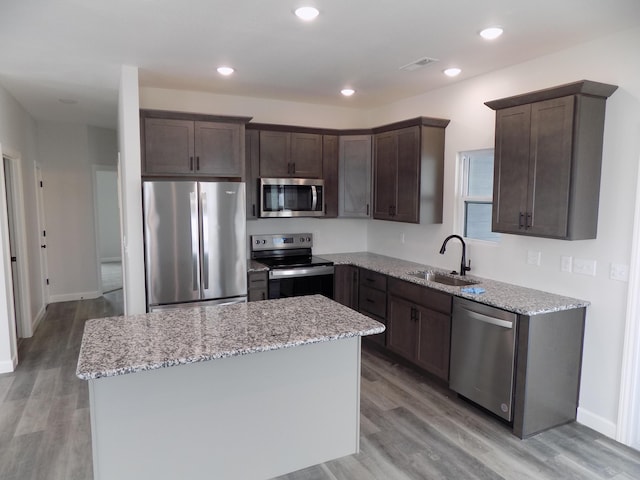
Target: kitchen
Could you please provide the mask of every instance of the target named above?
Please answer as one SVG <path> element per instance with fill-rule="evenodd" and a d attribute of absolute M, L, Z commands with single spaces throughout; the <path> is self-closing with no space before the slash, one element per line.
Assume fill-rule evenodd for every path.
<path fill-rule="evenodd" d="M 314 232 L 314 254 L 369 251 L 450 269 L 460 262 L 454 251 L 443 257 L 438 254 L 442 240 L 457 228 L 456 212 L 457 152 L 491 147 L 493 143 L 494 112 L 484 105 L 485 101 L 587 78 L 617 85 L 620 89 L 607 101 L 598 240 L 573 242 L 504 236 L 498 246 L 470 242 L 469 253 L 474 274 L 591 301 L 587 321 L 579 421 L 611 436 L 617 433 L 622 354 L 624 343 L 628 283 L 609 280 L 609 263 L 630 265 L 637 163 L 638 85 L 638 66 L 632 62 L 639 36 L 637 30 L 618 33 L 514 66 L 368 111 L 250 98 L 237 98 L 209 93 L 142 86 L 139 90 L 137 69 L 123 69 L 123 101 L 133 100 L 129 121 L 137 117 L 139 108 L 251 116 L 258 122 L 332 128 L 350 128 L 382 124 L 423 115 L 453 119 L 447 129 L 445 155 L 444 223 L 440 225 L 401 225 L 375 220 L 309 219 L 254 220 L 247 223 L 247 234 L 278 232 Z M 141 229 L 133 217 L 139 214 L 132 201 L 128 219 L 131 256 L 128 289 L 132 309 L 137 308 L 143 281 L 141 242 L 134 237 Z M 597 260 L 596 277 L 560 272 L 561 256 Z M 526 264 L 527 250 L 542 252 L 540 266 Z M 134 146 L 138 137 L 136 128 L 132 126 L 127 139 Z M 130 152 L 126 148 L 121 151 L 124 158 Z M 601 60 L 597 65 L 592 62 L 594 56 Z M 12 145 L 10 141 L 3 141 L 3 147 Z M 133 188 L 137 183 L 134 178 L 129 185 Z"/>

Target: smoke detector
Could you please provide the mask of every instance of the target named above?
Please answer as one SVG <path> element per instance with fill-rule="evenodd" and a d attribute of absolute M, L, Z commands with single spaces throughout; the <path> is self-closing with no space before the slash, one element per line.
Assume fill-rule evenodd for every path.
<path fill-rule="evenodd" d="M 400 70 L 409 71 L 414 71 L 423 68 L 429 64 L 434 63 L 440 61 L 434 58 L 428 57 L 424 57 L 419 59 L 400 67 Z"/>

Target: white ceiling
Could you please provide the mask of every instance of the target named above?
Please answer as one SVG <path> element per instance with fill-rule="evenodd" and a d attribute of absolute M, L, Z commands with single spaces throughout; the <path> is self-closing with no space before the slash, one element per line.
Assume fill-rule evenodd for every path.
<path fill-rule="evenodd" d="M 603 36 L 640 25 L 640 0 L 377 0 L 49 0 L 0 0 L 0 83 L 37 119 L 84 123 L 115 128 L 120 64 L 138 65 L 141 85 L 367 108 L 414 95 Z M 322 13 L 313 23 L 303 23 L 292 14 L 293 9 L 303 4 L 315 5 Z M 490 43 L 478 37 L 478 30 L 497 23 L 505 28 L 505 35 Z M 398 68 L 427 55 L 440 61 L 409 73 Z M 214 71 L 223 62 L 237 69 L 233 77 L 223 78 Z M 464 70 L 455 80 L 444 76 L 441 70 L 454 65 Z M 343 98 L 338 91 L 346 85 L 358 90 L 352 98 Z M 59 99 L 77 100 L 75 104 L 62 104 Z"/>

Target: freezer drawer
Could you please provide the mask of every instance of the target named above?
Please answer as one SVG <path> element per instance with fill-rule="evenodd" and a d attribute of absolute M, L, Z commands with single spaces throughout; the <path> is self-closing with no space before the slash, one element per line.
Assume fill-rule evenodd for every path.
<path fill-rule="evenodd" d="M 510 422 L 513 417 L 513 404 L 515 352 L 517 318 L 516 314 L 459 298 L 453 298 L 453 308 L 451 342 L 451 356 L 449 386 L 454 391 Z"/>

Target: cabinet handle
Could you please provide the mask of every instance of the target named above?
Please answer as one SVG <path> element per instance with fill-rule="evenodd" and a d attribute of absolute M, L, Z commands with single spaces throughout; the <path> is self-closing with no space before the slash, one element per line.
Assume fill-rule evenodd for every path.
<path fill-rule="evenodd" d="M 375 303 L 374 300 L 368 298 L 367 297 L 366 302 L 371 303 Z"/>
<path fill-rule="evenodd" d="M 526 221 L 525 228 L 527 229 L 532 227 L 532 215 L 531 213 L 527 213 L 526 216 Z"/>
<path fill-rule="evenodd" d="M 416 319 L 416 314 L 415 316 L 416 311 L 414 307 L 412 305 L 410 312 L 410 319 L 413 321 L 417 320 Z"/>
<path fill-rule="evenodd" d="M 519 219 L 518 228 L 521 229 L 524 227 L 524 216 L 525 214 L 521 212 L 519 215 Z"/>
<path fill-rule="evenodd" d="M 369 213 L 370 206 L 368 203 L 366 206 L 366 215 L 369 216 L 370 212 Z"/>
<path fill-rule="evenodd" d="M 196 170 L 200 171 L 200 163 L 199 156 L 197 156 L 196 159 Z"/>
<path fill-rule="evenodd" d="M 366 277 L 365 280 L 369 282 L 374 282 L 374 279 L 369 277 Z"/>
<path fill-rule="evenodd" d="M 261 294 L 262 300 L 266 300 L 266 292 L 262 291 Z"/>
<path fill-rule="evenodd" d="M 189 170 L 193 170 L 193 156 L 190 156 L 189 165 Z"/>
<path fill-rule="evenodd" d="M 294 161 L 292 164 L 292 173 L 295 174 L 296 174 L 296 165 Z"/>
<path fill-rule="evenodd" d="M 256 205 L 254 204 L 252 204 L 252 216 L 256 217 Z"/>
<path fill-rule="evenodd" d="M 325 203 L 324 206 L 324 212 L 326 216 L 327 210 L 327 203 Z"/>
<path fill-rule="evenodd" d="M 291 169 L 291 164 L 290 161 L 287 165 L 287 172 L 290 176 L 291 172 L 292 174 Z"/>

